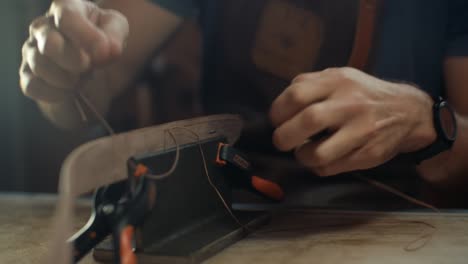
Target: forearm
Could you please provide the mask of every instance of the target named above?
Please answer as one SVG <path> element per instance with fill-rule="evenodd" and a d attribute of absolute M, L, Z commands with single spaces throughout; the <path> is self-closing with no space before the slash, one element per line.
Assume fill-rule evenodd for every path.
<path fill-rule="evenodd" d="M 418 168 L 422 177 L 437 187 L 450 187 L 450 189 L 468 189 L 468 106 L 467 102 L 468 94 L 466 87 L 468 83 L 468 58 L 464 57 L 448 57 L 445 61 L 444 70 L 447 90 L 446 95 L 449 102 L 454 109 L 456 113 L 458 129 L 457 138 L 451 150 L 445 152 L 423 163 Z"/>
<path fill-rule="evenodd" d="M 440 154 L 429 160 L 425 161 L 418 166 L 418 170 L 422 178 L 436 187 L 454 189 L 462 189 L 468 187 L 468 163 L 466 157 L 468 157 L 468 117 L 459 115 L 457 115 L 458 135 L 453 147 L 449 150 Z"/>

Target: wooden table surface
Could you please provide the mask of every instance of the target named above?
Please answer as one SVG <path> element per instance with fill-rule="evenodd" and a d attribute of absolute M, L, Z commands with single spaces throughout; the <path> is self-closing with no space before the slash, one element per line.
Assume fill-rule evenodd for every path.
<path fill-rule="evenodd" d="M 207 261 L 208 264 L 223 263 L 292 263 L 344 263 L 348 264 L 377 263 L 468 263 L 468 213 L 370 213 L 330 211 L 303 210 L 275 214 L 270 224 L 254 234 L 230 247 Z M 54 197 L 30 196 L 0 195 L 0 263 L 38 263 L 39 257 L 48 250 L 46 241 L 50 230 L 50 221 L 53 211 Z M 78 205 L 77 229 L 85 223 L 89 214 L 89 203 L 83 202 Z M 88 264 L 95 263 L 89 255 L 82 263 Z"/>

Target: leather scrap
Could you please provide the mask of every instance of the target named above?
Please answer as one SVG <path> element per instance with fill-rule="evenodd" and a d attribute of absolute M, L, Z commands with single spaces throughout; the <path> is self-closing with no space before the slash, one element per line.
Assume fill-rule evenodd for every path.
<path fill-rule="evenodd" d="M 74 202 L 80 195 L 88 193 L 102 186 L 123 180 L 127 178 L 127 160 L 133 156 L 161 151 L 165 149 L 192 143 L 218 137 L 226 137 L 229 144 L 235 143 L 240 135 L 242 127 L 242 121 L 238 115 L 215 115 L 173 122 L 97 139 L 81 146 L 74 150 L 65 160 L 60 173 L 59 190 L 59 199 L 53 223 L 53 235 L 51 239 L 50 251 L 42 263 L 72 263 L 72 248 L 66 241 L 72 233 L 74 216 Z M 176 143 L 166 133 L 170 130 L 175 135 Z M 187 129 L 196 133 L 200 137 L 196 139 L 192 133 L 188 133 Z M 186 129 L 176 129 L 181 127 Z"/>

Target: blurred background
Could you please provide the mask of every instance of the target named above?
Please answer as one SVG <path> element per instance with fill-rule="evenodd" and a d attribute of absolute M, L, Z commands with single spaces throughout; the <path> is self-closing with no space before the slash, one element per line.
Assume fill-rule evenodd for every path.
<path fill-rule="evenodd" d="M 0 191 L 15 192 L 56 192 L 59 172 L 62 161 L 75 147 L 96 136 L 93 129 L 77 131 L 62 131 L 52 126 L 37 109 L 35 103 L 23 96 L 20 90 L 18 72 L 21 61 L 21 47 L 28 36 L 28 26 L 33 19 L 46 11 L 51 1 L 45 0 L 2 0 L 0 4 L 0 31 L 4 34 L 0 43 L 0 179 Z M 198 96 L 198 87 L 200 52 L 200 38 L 199 31 L 194 22 L 188 22 L 183 26 L 166 47 L 154 58 L 140 81 L 125 94 L 116 100 L 108 118 L 114 128 L 119 131 L 123 131 L 193 116 L 200 112 Z"/>

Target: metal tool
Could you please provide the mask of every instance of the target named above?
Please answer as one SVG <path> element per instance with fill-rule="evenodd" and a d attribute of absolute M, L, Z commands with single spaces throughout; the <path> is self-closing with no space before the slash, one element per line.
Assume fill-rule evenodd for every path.
<path fill-rule="evenodd" d="M 80 260 L 91 250 L 105 239 L 108 235 L 112 234 L 113 239 L 114 257 L 114 263 L 136 263 L 136 257 L 133 252 L 134 245 L 133 245 L 135 230 L 142 225 L 145 217 L 150 211 L 155 203 L 156 193 L 156 188 L 154 183 L 146 178 L 145 176 L 149 171 L 145 165 L 136 163 L 133 159 L 129 159 L 129 167 L 131 170 L 128 181 L 123 181 L 99 188 L 95 193 L 93 211 L 91 217 L 86 225 L 68 241 L 73 244 L 74 260 L 76 263 Z"/>
<path fill-rule="evenodd" d="M 280 186 L 265 179 L 253 175 L 252 168 L 245 155 L 227 144 L 225 138 L 216 137 L 199 142 L 179 146 L 180 156 L 176 170 L 169 177 L 154 181 L 144 176 L 149 173 L 159 173 L 168 169 L 174 160 L 176 148 L 131 158 L 128 163 L 129 179 L 99 189 L 95 195 L 93 213 L 87 225 L 71 239 L 75 250 L 75 261 L 79 260 L 92 249 L 96 247 L 95 258 L 100 261 L 129 264 L 137 263 L 137 260 L 148 261 L 177 261 L 181 263 L 198 263 L 247 235 L 252 230 L 269 220 L 268 214 L 261 212 L 234 212 L 235 222 L 229 214 L 231 203 L 231 188 L 242 186 L 275 200 L 281 200 L 283 193 Z M 112 234 L 112 240 L 98 245 L 108 234 Z M 141 235 L 136 236 L 137 229 Z M 237 221 L 242 222 L 241 227 Z"/>
<path fill-rule="evenodd" d="M 218 143 L 218 150 L 216 159 L 216 163 L 221 166 L 238 169 L 239 175 L 230 180 L 234 181 L 237 184 L 255 191 L 266 197 L 276 201 L 281 201 L 284 197 L 284 192 L 280 185 L 267 179 L 254 175 L 254 171 L 251 164 L 245 154 L 244 154 L 230 145 L 223 143 Z"/>

